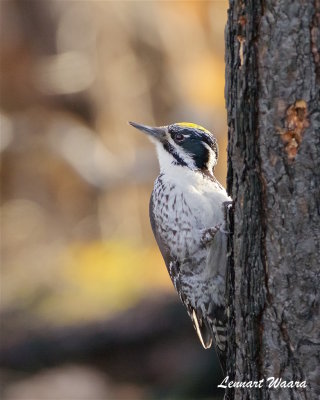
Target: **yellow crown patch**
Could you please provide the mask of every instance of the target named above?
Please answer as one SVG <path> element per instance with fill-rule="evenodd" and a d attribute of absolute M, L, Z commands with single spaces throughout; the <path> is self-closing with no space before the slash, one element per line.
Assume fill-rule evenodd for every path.
<path fill-rule="evenodd" d="M 187 127 L 201 130 L 209 134 L 211 133 L 208 130 L 201 126 L 193 123 L 185 122 L 180 122 L 175 124 L 181 127 Z"/>

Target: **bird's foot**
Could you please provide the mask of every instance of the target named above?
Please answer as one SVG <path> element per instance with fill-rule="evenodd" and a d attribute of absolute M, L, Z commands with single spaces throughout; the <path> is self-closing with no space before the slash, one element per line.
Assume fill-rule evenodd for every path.
<path fill-rule="evenodd" d="M 231 200 L 232 201 L 227 201 L 223 202 L 223 206 L 228 210 L 233 207 L 233 201 Z"/>
<path fill-rule="evenodd" d="M 207 246 L 214 238 L 216 234 L 221 228 L 222 224 L 218 224 L 213 227 L 204 229 L 202 231 L 201 242 L 203 246 Z"/>

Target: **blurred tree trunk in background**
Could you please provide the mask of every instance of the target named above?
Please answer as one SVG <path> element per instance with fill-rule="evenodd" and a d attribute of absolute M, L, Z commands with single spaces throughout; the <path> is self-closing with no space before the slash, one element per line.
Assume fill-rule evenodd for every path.
<path fill-rule="evenodd" d="M 249 388 L 227 389 L 227 397 L 231 399 L 315 399 L 320 397 L 319 341 L 320 323 L 319 313 L 320 207 L 320 6 L 319 0 L 311 1 L 271 0 L 259 1 L 231 0 L 226 31 L 226 101 L 228 113 L 229 142 L 228 155 L 228 191 L 234 200 L 234 232 L 230 247 L 228 290 L 230 314 L 230 329 L 228 373 L 230 381 L 265 381 L 261 388 Z M 280 378 L 284 381 L 307 381 L 307 388 L 268 388 L 267 378 Z"/>

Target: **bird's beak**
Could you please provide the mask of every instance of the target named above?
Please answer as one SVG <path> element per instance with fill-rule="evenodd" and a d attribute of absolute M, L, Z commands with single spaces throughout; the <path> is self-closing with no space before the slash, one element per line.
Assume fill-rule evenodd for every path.
<path fill-rule="evenodd" d="M 166 135 L 166 131 L 165 127 L 151 127 L 146 125 L 142 125 L 134 122 L 129 121 L 128 123 L 135 128 L 142 131 L 146 133 L 153 138 L 158 139 L 156 140 L 162 141 L 165 139 Z"/>

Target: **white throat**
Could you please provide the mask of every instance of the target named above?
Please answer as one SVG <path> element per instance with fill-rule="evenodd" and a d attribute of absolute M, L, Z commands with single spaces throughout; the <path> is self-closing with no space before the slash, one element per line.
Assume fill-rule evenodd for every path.
<path fill-rule="evenodd" d="M 182 155 L 178 148 L 174 146 L 177 153 L 182 160 L 187 163 L 187 164 L 189 168 L 183 167 L 176 165 L 176 163 L 174 157 L 164 149 L 162 144 L 158 142 L 156 144 L 156 149 L 158 157 L 160 167 L 160 171 L 163 173 L 167 173 L 171 171 L 177 167 L 183 168 L 185 170 L 187 169 L 194 170 L 195 166 L 194 165 L 194 161 L 191 156 L 189 156 L 185 154 Z"/>
<path fill-rule="evenodd" d="M 158 156 L 160 168 L 160 172 L 165 175 L 165 178 L 173 183 L 178 184 L 178 186 L 187 186 L 191 185 L 196 187 L 200 185 L 201 187 L 204 183 L 204 176 L 200 171 L 198 172 L 185 166 L 177 165 L 172 155 L 165 150 L 160 143 L 156 143 L 157 154 Z M 193 159 L 192 161 L 192 166 L 194 166 Z M 185 158 L 184 156 L 184 161 L 186 161 Z"/>

